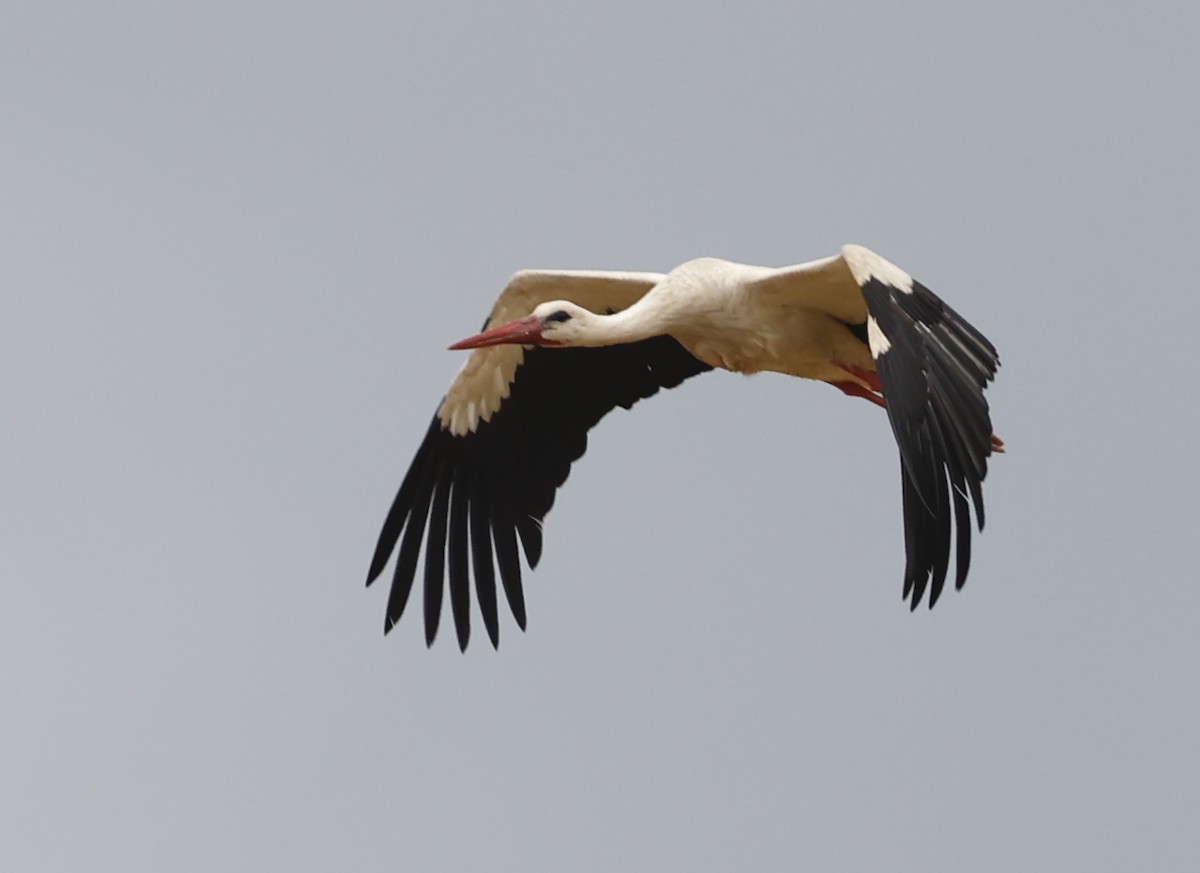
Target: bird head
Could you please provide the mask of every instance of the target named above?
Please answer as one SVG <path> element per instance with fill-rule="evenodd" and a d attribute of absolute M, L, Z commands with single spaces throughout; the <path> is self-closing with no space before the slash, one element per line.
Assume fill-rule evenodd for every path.
<path fill-rule="evenodd" d="M 587 326 L 598 316 L 570 301 L 550 301 L 539 305 L 530 315 L 489 329 L 453 344 L 449 348 L 453 350 L 473 349 L 504 344 L 534 345 L 551 347 L 581 345 Z"/>

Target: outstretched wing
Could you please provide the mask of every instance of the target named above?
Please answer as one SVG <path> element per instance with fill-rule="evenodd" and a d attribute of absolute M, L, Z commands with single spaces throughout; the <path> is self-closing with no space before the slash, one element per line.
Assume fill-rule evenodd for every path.
<path fill-rule="evenodd" d="M 992 425 L 984 391 L 1000 364 L 994 346 L 961 316 L 907 273 L 866 248 L 848 244 L 838 256 L 768 272 L 758 282 L 766 291 L 787 292 L 795 303 L 821 311 L 846 323 L 869 347 L 901 458 L 906 557 L 903 594 L 915 609 L 928 586 L 931 608 L 941 593 L 948 570 L 952 530 L 955 534 L 956 588 L 962 588 L 969 570 L 971 542 L 971 504 L 981 531 L 984 523 L 982 485 L 993 448 Z"/>
<path fill-rule="evenodd" d="M 384 522 L 368 575 L 368 586 L 382 573 L 393 551 L 399 547 L 386 613 L 385 632 L 392 628 L 406 609 L 424 542 L 424 618 L 427 645 L 436 637 L 447 580 L 459 646 L 465 650 L 470 636 L 469 576 L 473 576 L 480 609 L 491 643 L 498 646 L 497 570 L 507 602 L 522 630 L 526 622 L 517 540 L 521 542 L 530 569 L 537 565 L 542 549 L 542 522 L 573 463 L 586 451 L 588 431 L 615 406 L 630 408 L 635 402 L 709 369 L 668 335 L 634 343 L 598 348 L 532 348 L 497 346 L 475 350 L 455 378 L 429 428 Z M 663 278 L 660 274 L 577 271 L 524 271 L 515 275 L 498 301 L 484 329 L 524 316 L 545 300 L 566 299 L 597 313 L 624 310 Z"/>

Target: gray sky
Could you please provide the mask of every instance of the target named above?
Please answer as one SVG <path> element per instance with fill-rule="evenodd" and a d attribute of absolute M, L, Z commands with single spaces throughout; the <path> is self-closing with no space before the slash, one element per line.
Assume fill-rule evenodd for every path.
<path fill-rule="evenodd" d="M 0 868 L 7 870 L 1185 870 L 1197 864 L 1200 585 L 1192 577 L 1197 499 L 1196 249 L 1200 196 L 1196 4 L 989 3 L 856 4 L 785 4 L 535 4 L 8 3 L 0 24 L 0 312 L 5 434 L 0 481 Z M 447 632 L 426 652 L 417 614 L 383 638 L 384 588 L 361 588 L 378 526 L 459 357 L 444 346 L 475 330 L 510 273 L 524 266 L 663 270 L 700 254 L 778 266 L 828 255 L 849 240 L 876 248 L 941 294 L 996 342 L 1004 364 L 989 400 L 1009 454 L 995 460 L 985 490 L 989 515 L 966 588 L 911 616 L 900 599 L 903 553 L 897 456 L 884 415 L 825 386 L 773 376 L 708 375 L 602 422 L 548 520 L 546 558 L 528 581 L 529 633 L 504 620 L 499 654 L 476 641 L 463 657 Z"/>

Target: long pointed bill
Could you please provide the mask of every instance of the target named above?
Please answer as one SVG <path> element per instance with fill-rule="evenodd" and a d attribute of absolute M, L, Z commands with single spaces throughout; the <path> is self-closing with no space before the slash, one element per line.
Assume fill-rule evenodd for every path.
<path fill-rule="evenodd" d="M 450 345 L 449 350 L 464 350 L 504 344 L 535 344 L 539 342 L 543 328 L 543 321 L 533 316 L 529 316 L 493 328 Z"/>

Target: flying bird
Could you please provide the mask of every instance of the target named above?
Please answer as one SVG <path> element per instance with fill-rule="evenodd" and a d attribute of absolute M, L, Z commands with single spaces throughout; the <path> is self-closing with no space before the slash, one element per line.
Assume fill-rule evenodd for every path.
<path fill-rule="evenodd" d="M 995 348 L 980 332 L 909 274 L 864 247 L 848 244 L 835 256 L 777 269 L 711 258 L 691 260 L 666 273 L 527 269 L 512 276 L 480 332 L 449 347 L 472 351 L 443 398 L 383 523 L 366 584 L 378 578 L 399 547 L 386 609 L 385 634 L 398 622 L 408 603 L 424 541 L 424 620 L 427 645 L 436 637 L 447 583 L 459 647 L 465 651 L 470 635 L 470 576 L 492 646 L 498 646 L 497 579 L 519 628 L 527 626 L 518 539 L 531 570 L 542 556 L 544 520 L 573 463 L 586 451 L 588 432 L 604 415 L 715 368 L 744 373 L 773 371 L 824 382 L 885 409 L 899 448 L 906 559 L 902 591 L 914 610 L 928 588 L 930 608 L 937 601 L 948 573 L 953 532 L 956 588 L 963 587 L 970 563 L 972 506 L 980 531 L 984 523 L 983 483 L 990 455 L 1004 448 L 993 432 L 984 390 L 1000 365 Z"/>

